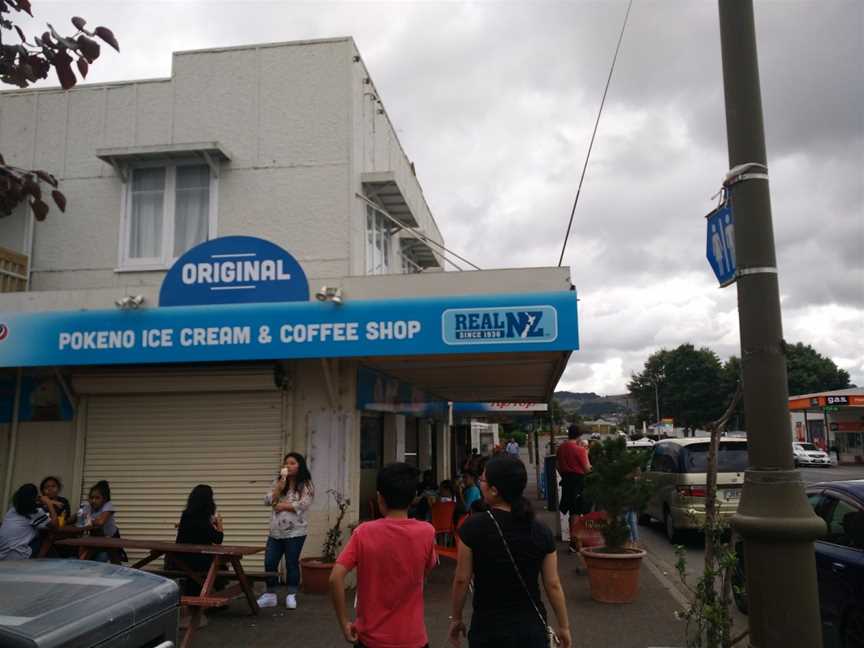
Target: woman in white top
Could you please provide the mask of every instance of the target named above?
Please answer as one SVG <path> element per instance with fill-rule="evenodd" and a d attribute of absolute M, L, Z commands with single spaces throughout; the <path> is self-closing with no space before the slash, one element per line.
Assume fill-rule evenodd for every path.
<path fill-rule="evenodd" d="M 53 505 L 48 507 L 48 512 L 39 507 L 39 494 L 35 484 L 25 484 L 18 489 L 13 497 L 13 505 L 4 517 L 0 529 L 0 560 L 23 560 L 38 554 L 39 544 L 39 530 L 47 527 L 56 521 L 56 515 Z"/>
<path fill-rule="evenodd" d="M 300 581 L 300 570 L 299 559 L 308 531 L 308 522 L 306 514 L 313 500 L 314 492 L 311 475 L 303 455 L 293 452 L 285 456 L 280 474 L 272 484 L 271 489 L 265 497 L 265 504 L 273 509 L 265 554 L 265 567 L 268 572 L 276 572 L 283 555 L 285 559 L 287 576 L 287 590 L 286 605 L 287 609 L 296 609 L 297 605 L 296 597 Z M 278 603 L 275 590 L 278 584 L 276 577 L 267 580 L 267 591 L 258 600 L 259 607 L 275 607 Z"/>

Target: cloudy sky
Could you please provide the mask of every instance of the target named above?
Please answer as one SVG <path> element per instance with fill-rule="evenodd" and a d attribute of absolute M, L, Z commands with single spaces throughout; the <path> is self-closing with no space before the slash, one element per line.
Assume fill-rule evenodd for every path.
<path fill-rule="evenodd" d="M 112 27 L 120 40 L 123 53 L 103 55 L 87 81 L 100 81 L 169 76 L 173 50 L 351 35 L 355 38 L 449 246 L 483 268 L 556 265 L 606 76 L 627 1 L 323 2 L 200 1 L 51 2 L 32 0 L 37 19 L 63 26 L 72 14 Z M 608 394 L 623 392 L 631 371 L 638 371 L 651 351 L 688 342 L 713 348 L 723 359 L 740 351 L 735 288 L 718 289 L 705 259 L 705 216 L 727 167 L 717 3 L 694 0 L 635 0 L 583 189 L 565 259 L 580 296 L 582 349 L 575 353 L 559 388 Z M 864 386 L 864 74 L 864 3 L 858 0 L 756 2 L 757 33 L 786 340 L 808 343 L 850 372 L 853 382 Z"/>

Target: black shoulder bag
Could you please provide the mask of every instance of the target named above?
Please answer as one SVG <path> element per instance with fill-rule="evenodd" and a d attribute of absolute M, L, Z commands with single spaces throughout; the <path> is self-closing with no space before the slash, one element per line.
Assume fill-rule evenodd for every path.
<path fill-rule="evenodd" d="M 546 632 L 548 645 L 549 648 L 555 648 L 560 645 L 560 641 L 553 629 L 547 622 L 533 598 L 514 558 L 500 526 L 491 511 L 487 510 L 486 512 L 493 522 L 498 532 L 517 577 L 534 609 Z"/>

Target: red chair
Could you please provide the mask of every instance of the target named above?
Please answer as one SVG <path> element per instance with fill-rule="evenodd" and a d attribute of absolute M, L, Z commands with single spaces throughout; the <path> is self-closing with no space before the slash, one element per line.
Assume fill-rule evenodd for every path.
<path fill-rule="evenodd" d="M 433 506 L 433 524 L 436 530 L 436 541 L 435 548 L 440 558 L 441 557 L 457 560 L 457 544 L 455 540 L 455 529 L 459 528 L 467 517 L 467 515 L 461 515 L 454 528 L 453 521 L 453 510 L 456 508 L 454 503 L 450 508 L 450 513 L 447 519 L 450 527 L 445 530 L 440 528 L 444 526 L 442 517 L 441 522 L 441 527 L 435 525 L 435 517 L 434 510 L 435 506 Z M 449 503 L 442 503 L 445 505 Z"/>

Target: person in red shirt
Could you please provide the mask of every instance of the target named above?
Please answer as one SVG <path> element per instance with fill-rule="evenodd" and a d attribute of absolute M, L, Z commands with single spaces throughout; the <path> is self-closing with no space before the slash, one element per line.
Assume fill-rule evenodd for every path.
<path fill-rule="evenodd" d="M 584 493 L 585 476 L 591 469 L 588 449 L 581 444 L 580 438 L 584 431 L 576 424 L 571 424 L 568 429 L 568 440 L 561 444 L 557 452 L 557 469 L 562 477 L 561 485 L 562 491 L 559 509 L 560 513 L 568 514 L 572 526 L 573 518 L 590 512 L 590 504 L 585 500 Z M 571 533 L 570 546 L 570 551 L 578 554 L 581 548 L 578 536 Z"/>
<path fill-rule="evenodd" d="M 404 463 L 393 463 L 382 468 L 377 477 L 377 499 L 383 518 L 361 524 L 354 530 L 347 545 L 338 558 L 330 578 L 331 599 L 345 640 L 359 648 L 428 648 L 428 638 L 425 625 L 423 592 L 425 575 L 437 564 L 434 527 L 426 522 L 408 518 L 408 510 L 415 495 L 418 476 L 416 468 Z M 345 598 L 345 576 L 356 567 L 357 575 L 356 620 L 352 623 L 348 617 Z"/>

